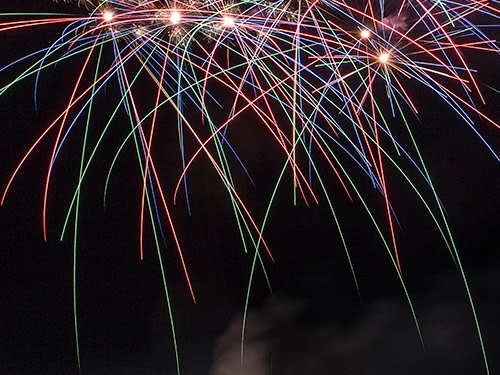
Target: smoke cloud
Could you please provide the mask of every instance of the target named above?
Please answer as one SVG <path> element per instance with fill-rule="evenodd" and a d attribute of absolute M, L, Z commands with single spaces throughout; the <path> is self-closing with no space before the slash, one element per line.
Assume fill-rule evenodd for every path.
<path fill-rule="evenodd" d="M 378 300 L 361 307 L 351 319 L 341 320 L 337 318 L 325 319 L 324 314 L 317 314 L 318 306 L 309 301 L 280 296 L 269 300 L 259 308 L 252 309 L 248 315 L 244 345 L 243 369 L 240 356 L 242 325 L 241 314 L 235 317 L 227 329 L 218 340 L 210 375 L 242 374 L 246 375 L 297 374 L 334 375 L 353 374 L 416 374 L 446 374 L 465 375 L 486 373 L 472 313 L 463 287 L 458 276 L 452 273 L 435 276 L 426 288 L 412 296 L 424 342 L 422 346 L 407 302 L 400 298 Z M 470 282 L 473 289 L 486 348 L 490 358 L 490 372 L 495 373 L 500 369 L 494 354 L 500 352 L 500 344 L 498 340 L 500 305 L 496 299 L 500 294 L 499 283 L 491 283 L 498 278 L 499 265 L 487 271 L 471 273 Z M 328 310 L 330 306 L 319 307 Z"/>

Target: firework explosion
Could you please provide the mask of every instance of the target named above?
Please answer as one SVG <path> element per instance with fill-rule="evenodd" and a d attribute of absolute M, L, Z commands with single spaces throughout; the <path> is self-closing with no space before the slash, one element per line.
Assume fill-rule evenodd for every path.
<path fill-rule="evenodd" d="M 391 202 L 391 188 L 387 180 L 388 170 L 396 174 L 414 191 L 438 229 L 460 272 L 464 276 L 442 205 L 432 183 L 411 126 L 421 110 L 417 92 L 422 91 L 456 113 L 492 152 L 494 158 L 499 158 L 476 129 L 476 122 L 500 127 L 485 111 L 484 91 L 466 57 L 472 53 L 498 54 L 500 50 L 487 33 L 499 19 L 498 1 L 453 0 L 345 1 L 328 0 L 308 1 L 134 1 L 66 0 L 70 9 L 89 10 L 86 16 L 51 15 L 27 16 L 1 14 L 0 36 L 10 30 L 64 25 L 64 32 L 52 45 L 21 58 L 2 68 L 2 73 L 20 69 L 15 78 L 0 88 L 0 95 L 16 87 L 19 82 L 32 77 L 38 78 L 49 68 L 70 59 L 74 59 L 76 82 L 65 108 L 30 147 L 9 180 L 2 197 L 2 205 L 17 174 L 32 152 L 48 137 L 53 141 L 45 185 L 43 207 L 43 232 L 47 239 L 47 207 L 52 175 L 58 164 L 61 150 L 70 143 L 70 134 L 83 128 L 78 176 L 64 224 L 63 236 L 74 219 L 75 332 L 78 332 L 76 310 L 76 250 L 81 189 L 103 141 L 125 125 L 118 117 L 126 113 L 127 129 L 109 169 L 108 180 L 127 143 L 134 143 L 142 177 L 140 249 L 142 259 L 145 225 L 150 222 L 161 264 L 160 239 L 166 226 L 175 245 L 193 301 L 195 294 L 171 213 L 171 206 L 182 191 L 189 210 L 189 169 L 198 158 L 205 157 L 210 162 L 227 192 L 244 248 L 254 253 L 247 297 L 257 266 L 265 272 L 265 263 L 274 258 L 264 236 L 267 220 L 279 187 L 291 178 L 294 204 L 301 199 L 307 205 L 323 202 L 330 207 L 333 221 L 339 233 L 353 274 L 356 278 L 342 230 L 342 218 L 338 216 L 326 180 L 336 179 L 347 199 L 361 203 L 385 247 L 404 288 L 398 250 L 396 209 Z M 235 169 L 242 171 L 251 179 L 251 175 L 230 139 L 230 133 L 237 133 L 238 123 L 250 119 L 265 130 L 281 152 L 276 157 L 283 161 L 263 217 L 258 219 L 239 192 Z M 170 196 L 162 185 L 154 150 L 159 128 L 165 126 L 159 119 L 164 111 L 176 113 L 171 132 L 177 132 L 182 173 L 173 177 L 177 182 Z M 99 137 L 93 143 L 89 141 L 99 96 L 113 82 L 118 82 L 120 93 L 105 120 L 100 117 Z M 385 208 L 385 219 L 378 218 L 366 202 L 360 186 L 368 184 L 377 189 Z M 169 311 L 171 302 L 162 268 Z M 355 170 L 360 170 L 365 179 L 358 182 Z M 144 94 L 145 81 L 150 89 Z"/>

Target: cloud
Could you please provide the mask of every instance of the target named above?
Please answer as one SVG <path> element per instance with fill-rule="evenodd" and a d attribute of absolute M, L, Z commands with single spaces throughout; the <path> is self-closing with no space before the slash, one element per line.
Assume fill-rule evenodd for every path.
<path fill-rule="evenodd" d="M 444 374 L 465 375 L 486 373 L 484 367 L 479 341 L 472 314 L 463 285 L 456 274 L 447 273 L 436 276 L 421 290 L 412 296 L 424 341 L 425 349 L 421 343 L 408 304 L 402 298 L 386 298 L 362 306 L 347 319 L 341 319 L 333 313 L 331 319 L 325 318 L 324 311 L 329 311 L 333 306 L 318 306 L 315 302 L 280 296 L 268 300 L 264 305 L 249 312 L 245 338 L 243 372 L 241 372 L 240 350 L 241 342 L 241 315 L 235 317 L 225 332 L 218 340 L 210 375 L 260 375 L 283 374 L 287 375 L 312 374 L 316 375 L 331 374 L 339 375 L 348 374 L 403 374 L 407 375 Z M 500 306 L 495 299 L 500 293 L 498 279 L 499 269 L 498 265 L 489 270 L 471 272 L 470 283 L 475 293 L 479 316 L 488 353 L 491 358 L 490 369 L 492 374 L 499 369 L 494 353 L 500 353 L 500 344 L 495 333 L 499 331 Z"/>
<path fill-rule="evenodd" d="M 272 362 L 270 355 L 273 343 L 271 336 L 278 336 L 279 329 L 288 327 L 302 309 L 302 304 L 296 301 L 280 299 L 274 299 L 259 310 L 252 310 L 247 314 L 245 336 L 243 349 L 244 355 L 243 368 L 241 358 L 242 314 L 237 315 L 223 334 L 217 341 L 216 348 L 217 360 L 212 367 L 210 374 L 215 375 L 256 374 L 264 374 L 269 373 Z"/>

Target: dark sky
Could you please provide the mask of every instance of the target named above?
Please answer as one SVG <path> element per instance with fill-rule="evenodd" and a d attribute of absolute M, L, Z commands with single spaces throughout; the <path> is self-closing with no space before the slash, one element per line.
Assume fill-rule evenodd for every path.
<path fill-rule="evenodd" d="M 350 203 L 332 181 L 333 198 L 342 220 L 360 286 L 358 297 L 340 239 L 325 202 L 313 207 L 292 204 L 291 178 L 282 186 L 270 218 L 266 237 L 277 262 L 266 261 L 275 294 L 271 295 L 259 270 L 252 290 L 245 345 L 245 374 L 485 374 L 479 342 L 463 283 L 442 240 L 414 194 L 395 178 L 390 188 L 402 227 L 397 229 L 403 272 L 415 308 L 426 348 L 422 348 L 410 310 L 385 250 L 359 203 Z M 111 181 L 108 207 L 103 212 L 103 184 L 113 152 L 102 152 L 82 192 L 78 249 L 78 308 L 83 375 L 116 374 L 175 374 L 175 357 L 158 259 L 150 231 L 146 234 L 145 260 L 139 260 L 139 210 L 141 183 L 132 147 L 119 162 Z M 0 373 L 6 375 L 77 374 L 74 340 L 72 276 L 72 229 L 61 243 L 58 239 L 77 174 L 80 143 L 77 132 L 74 143 L 63 151 L 50 190 L 48 243 L 43 242 L 41 219 L 44 180 L 51 152 L 51 141 L 43 143 L 26 163 L 0 212 Z M 182 373 L 190 375 L 231 375 L 240 370 L 241 320 L 252 257 L 244 251 L 226 193 L 207 161 L 199 161 L 190 174 L 191 217 L 183 200 L 172 209 L 198 301 L 192 303 L 169 232 L 162 250 L 173 307 Z M 498 162 L 469 128 L 440 103 L 415 93 L 424 109 L 413 127 L 434 183 L 447 210 L 449 223 L 469 278 L 493 374 L 500 374 L 500 323 L 500 260 L 498 256 L 499 189 Z M 41 76 L 37 112 L 33 98 L 34 80 L 27 80 L 0 97 L 0 184 L 2 188 L 31 143 L 62 109 L 75 73 L 72 63 L 64 63 Z M 278 151 L 263 131 L 255 131 L 249 118 L 234 139 L 256 183 L 242 182 L 242 193 L 260 219 L 281 162 L 274 157 Z M 47 27 L 41 31 L 0 33 L 0 65 L 50 43 L 61 30 Z M 181 166 L 173 150 L 177 135 L 164 130 L 157 134 L 166 151 L 158 158 L 168 191 Z M 497 56 L 485 60 L 469 56 L 479 69 L 479 81 L 497 88 L 500 81 Z M 2 1 L 0 12 L 69 9 L 67 5 L 39 2 Z M 486 112 L 499 122 L 500 97 L 485 88 L 488 105 Z M 478 122 L 478 128 L 492 146 L 498 150 L 498 131 L 486 123 Z M 366 186 L 368 199 L 383 221 L 384 213 L 379 197 Z M 102 100 L 111 100 L 117 89 L 112 86 Z M 0 72 L 1 87 L 13 76 Z"/>

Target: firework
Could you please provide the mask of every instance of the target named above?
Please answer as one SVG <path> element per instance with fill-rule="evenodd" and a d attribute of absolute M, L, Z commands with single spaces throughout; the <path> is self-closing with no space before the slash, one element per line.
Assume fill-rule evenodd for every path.
<path fill-rule="evenodd" d="M 53 15 L 14 19 L 15 15 L 1 15 L 0 36 L 10 30 L 63 25 L 65 30 L 52 45 L 12 62 L 1 70 L 2 74 L 18 69 L 15 79 L 0 88 L 0 96 L 25 79 L 42 75 L 47 69 L 67 60 L 74 59 L 76 82 L 63 110 L 29 148 L 12 175 L 1 198 L 3 203 L 18 172 L 32 152 L 45 139 L 51 137 L 53 144 L 46 174 L 42 220 L 45 239 L 47 234 L 48 195 L 52 176 L 70 134 L 84 128 L 78 176 L 63 228 L 63 236 L 74 217 L 74 250 L 76 254 L 81 188 L 104 140 L 125 124 L 115 119 L 125 113 L 127 129 L 110 167 L 109 177 L 126 144 L 134 143 L 142 177 L 141 215 L 140 226 L 142 259 L 144 226 L 150 221 L 161 265 L 160 239 L 166 226 L 175 245 L 193 301 L 195 296 L 170 207 L 182 190 L 189 208 L 188 174 L 195 160 L 203 157 L 209 160 L 227 192 L 244 248 L 253 250 L 251 281 L 258 265 L 265 272 L 265 263 L 274 257 L 263 236 L 278 187 L 290 176 L 294 205 L 301 198 L 306 204 L 324 202 L 329 206 L 354 277 L 354 270 L 342 232 L 342 220 L 337 214 L 325 179 L 336 178 L 347 199 L 360 201 L 385 247 L 405 290 L 398 251 L 396 207 L 392 205 L 387 170 L 397 174 L 414 191 L 438 229 L 465 281 L 464 275 L 442 206 L 413 135 L 411 124 L 418 116 L 420 108 L 414 91 L 424 91 L 455 112 L 498 158 L 476 127 L 478 121 L 499 127 L 481 108 L 485 105 L 483 89 L 467 59 L 467 54 L 478 52 L 498 56 L 499 48 L 488 35 L 489 25 L 499 23 L 498 2 L 477 0 L 318 1 L 226 1 L 66 0 L 69 9 L 90 12 L 84 16 Z M 282 168 L 276 177 L 276 186 L 263 217 L 258 220 L 239 192 L 235 168 L 250 176 L 228 134 L 238 132 L 238 123 L 249 118 L 256 119 L 281 151 Z M 182 174 L 173 176 L 177 181 L 175 190 L 169 197 L 158 175 L 161 167 L 155 160 L 154 146 L 160 123 L 158 119 L 162 112 L 175 113 L 176 121 L 171 133 L 177 133 Z M 88 141 L 99 96 L 111 82 L 117 82 L 120 92 L 94 143 Z M 377 190 L 384 203 L 386 218 L 378 219 L 367 203 L 360 187 L 367 184 Z M 353 170 L 360 170 L 366 179 L 356 181 Z M 75 282 L 75 332 L 77 327 Z M 143 93 L 144 81 L 151 88 Z M 165 280 L 165 289 L 170 310 L 170 301 Z M 145 95 L 149 105 L 143 105 Z"/>

